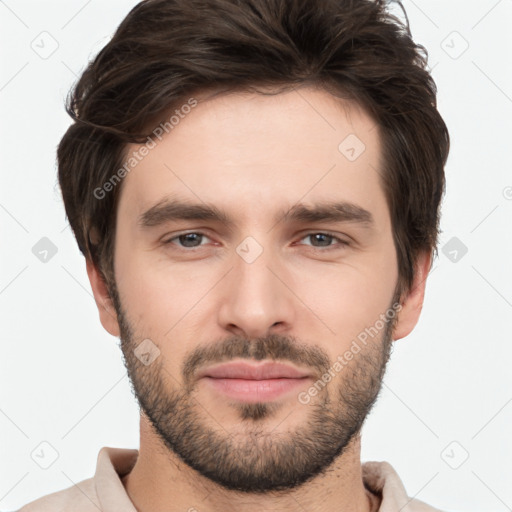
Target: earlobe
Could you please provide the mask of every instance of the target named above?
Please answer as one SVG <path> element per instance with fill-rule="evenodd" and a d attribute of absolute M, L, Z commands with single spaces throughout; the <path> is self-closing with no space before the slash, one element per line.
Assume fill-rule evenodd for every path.
<path fill-rule="evenodd" d="M 120 333 L 116 310 L 115 309 L 106 284 L 103 278 L 97 268 L 91 260 L 87 258 L 86 263 L 87 272 L 95 300 L 99 313 L 101 325 L 113 336 L 119 337 Z"/>
<path fill-rule="evenodd" d="M 411 288 L 402 300 L 402 308 L 399 313 L 397 322 L 393 334 L 393 340 L 398 340 L 405 337 L 410 334 L 417 323 L 423 306 L 426 283 L 430 268 L 432 257 L 430 253 L 422 252 L 418 257 L 415 266 L 415 276 Z"/>

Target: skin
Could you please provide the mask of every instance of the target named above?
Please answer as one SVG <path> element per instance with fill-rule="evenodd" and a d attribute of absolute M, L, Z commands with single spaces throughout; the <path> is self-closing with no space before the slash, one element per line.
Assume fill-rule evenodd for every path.
<path fill-rule="evenodd" d="M 272 96 L 238 92 L 211 98 L 196 95 L 199 103 L 124 179 L 118 207 L 114 263 L 117 292 L 135 341 L 150 338 L 161 352 L 152 369 L 166 374 L 167 391 L 183 389 L 182 363 L 198 347 L 207 347 L 233 336 L 253 340 L 273 335 L 288 337 L 325 354 L 331 363 L 348 350 L 353 340 L 385 312 L 392 302 L 399 274 L 389 212 L 379 178 L 381 151 L 379 131 L 372 119 L 353 103 L 335 98 L 325 91 L 309 86 Z M 250 493 L 229 490 L 194 470 L 165 445 L 142 410 L 140 426 L 140 451 L 135 467 L 122 481 L 138 511 L 184 511 L 194 507 L 202 512 L 212 511 L 373 510 L 379 503 L 365 490 L 362 479 L 359 432 L 325 471 L 297 487 L 278 492 Z M 191 201 L 212 204 L 225 211 L 235 223 L 230 230 L 218 222 L 181 220 L 142 230 L 137 217 L 161 200 L 170 195 Z M 355 222 L 276 222 L 273 217 L 298 203 L 347 200 L 371 212 L 375 224 L 370 228 Z M 240 407 L 200 383 L 194 393 L 200 422 L 244 440 L 251 435 L 252 420 L 241 422 Z M 257 423 L 261 434 L 291 436 L 305 427 L 313 409 L 300 403 L 295 393 L 278 399 L 270 414 Z M 392 335 L 394 341 L 410 334 L 420 316 L 431 255 L 421 254 L 416 264 L 414 285 L 404 298 Z M 120 317 L 96 267 L 88 260 L 87 269 L 103 327 L 114 336 L 121 336 Z M 351 133 L 365 143 L 365 151 L 354 161 L 349 161 L 337 147 Z M 248 235 L 254 238 L 264 251 L 250 264 L 235 251 Z M 175 239 L 173 244 L 162 243 L 186 231 L 206 234 L 195 253 Z M 334 238 L 326 248 L 307 235 L 325 232 L 350 243 L 339 246 Z M 326 388 L 332 400 L 348 372 L 340 371 Z M 383 331 L 369 341 L 367 351 L 377 350 L 385 342 Z M 350 364 L 358 365 L 358 355 Z M 311 403 L 321 403 L 319 395 Z"/>

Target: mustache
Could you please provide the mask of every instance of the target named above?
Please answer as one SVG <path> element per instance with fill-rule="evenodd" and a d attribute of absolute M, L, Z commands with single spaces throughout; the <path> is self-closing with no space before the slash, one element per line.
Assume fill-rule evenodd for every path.
<path fill-rule="evenodd" d="M 327 354 L 319 348 L 301 343 L 295 337 L 272 334 L 268 336 L 251 339 L 236 335 L 208 345 L 196 347 L 184 361 L 182 365 L 182 374 L 186 384 L 191 385 L 198 369 L 207 364 L 220 363 L 237 358 L 260 361 L 265 359 L 272 360 L 286 361 L 313 369 L 318 376 L 325 374 L 330 369 L 330 362 Z"/>

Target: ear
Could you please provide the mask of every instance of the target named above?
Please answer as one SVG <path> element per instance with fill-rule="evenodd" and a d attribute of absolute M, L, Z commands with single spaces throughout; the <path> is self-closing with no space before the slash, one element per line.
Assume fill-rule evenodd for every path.
<path fill-rule="evenodd" d="M 97 268 L 91 260 L 87 258 L 86 263 L 87 272 L 92 289 L 94 297 L 99 313 L 101 323 L 107 332 L 114 336 L 119 337 L 120 335 L 120 331 L 116 311 L 106 285 L 104 280 Z"/>
<path fill-rule="evenodd" d="M 399 313 L 396 325 L 392 335 L 393 340 L 398 340 L 409 335 L 417 323 L 422 309 L 427 278 L 430 268 L 432 259 L 432 255 L 427 252 L 422 252 L 418 257 L 415 266 L 415 274 L 411 288 L 402 300 L 402 308 Z"/>

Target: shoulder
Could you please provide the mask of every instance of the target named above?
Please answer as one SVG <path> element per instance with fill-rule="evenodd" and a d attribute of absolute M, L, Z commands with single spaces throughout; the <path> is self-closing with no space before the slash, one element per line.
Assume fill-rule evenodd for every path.
<path fill-rule="evenodd" d="M 42 497 L 25 505 L 16 512 L 98 512 L 101 508 L 97 497 L 94 480 L 92 477 L 67 488 Z"/>
<path fill-rule="evenodd" d="M 433 507 L 417 499 L 410 498 L 407 494 L 402 481 L 395 470 L 392 465 L 384 461 L 378 462 L 377 461 L 365 462 L 362 466 L 363 478 L 366 488 L 381 498 L 381 505 L 380 512 L 389 512 L 397 510 L 404 512 L 444 512 L 439 509 Z"/>
<path fill-rule="evenodd" d="M 138 456 L 138 450 L 112 447 L 102 447 L 97 455 L 96 470 L 93 477 L 82 481 L 67 488 L 42 497 L 23 506 L 18 512 L 97 512 L 102 509 L 101 503 L 116 503 L 116 510 L 136 512 L 127 495 L 120 477 L 130 472 Z"/>

